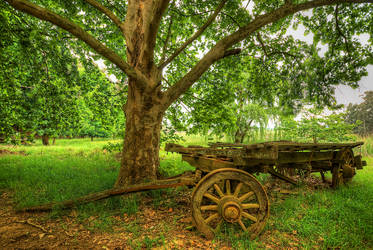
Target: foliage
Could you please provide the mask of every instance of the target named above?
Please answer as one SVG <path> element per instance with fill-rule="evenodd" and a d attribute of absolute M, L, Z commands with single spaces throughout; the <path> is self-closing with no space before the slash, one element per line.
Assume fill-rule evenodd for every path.
<path fill-rule="evenodd" d="M 123 135 L 123 132 L 125 121 L 121 108 L 125 99 L 124 92 L 117 84 L 110 81 L 104 73 L 96 67 L 93 63 L 88 61 L 89 62 L 85 62 L 85 68 L 81 68 L 81 95 L 79 99 L 79 111 L 80 115 L 79 126 L 79 131 L 75 133 L 81 136 L 98 137 L 108 137 L 112 135 Z"/>
<path fill-rule="evenodd" d="M 364 101 L 362 103 L 358 104 L 352 104 L 350 103 L 347 107 L 346 112 L 347 114 L 346 121 L 350 123 L 356 123 L 357 121 L 361 121 L 361 125 L 354 127 L 354 132 L 359 134 L 362 136 L 367 136 L 371 134 L 373 134 L 373 91 L 367 91 L 366 90 L 364 98 L 363 96 Z"/>
<path fill-rule="evenodd" d="M 342 113 L 335 113 L 328 115 L 322 115 L 320 110 L 312 109 L 306 111 L 302 114 L 302 118 L 298 121 L 290 117 L 281 119 L 281 125 L 280 129 L 283 136 L 282 138 L 298 141 L 311 141 L 315 143 L 320 142 L 341 142 L 348 141 L 356 139 L 356 137 L 352 135 L 352 130 L 360 123 L 351 124 L 345 122 L 346 114 Z"/>
<path fill-rule="evenodd" d="M 109 142 L 105 145 L 104 145 L 102 149 L 107 151 L 110 152 L 118 152 L 122 150 L 123 148 L 123 143 L 119 142 L 117 143 L 113 143 Z"/>
<path fill-rule="evenodd" d="M 164 121 L 163 126 L 161 131 L 160 144 L 162 144 L 166 142 L 172 142 L 185 141 L 183 137 L 179 134 L 178 134 L 176 129 L 172 126 L 165 122 Z"/>
<path fill-rule="evenodd" d="M 240 142 L 257 128 L 264 128 L 266 125 L 270 116 L 274 115 L 275 107 L 281 103 L 283 99 L 290 98 L 284 92 L 289 88 L 284 89 L 282 84 L 274 84 L 282 81 L 272 73 L 278 70 L 274 68 L 263 70 L 263 63 L 261 59 L 246 57 L 231 57 L 223 60 L 209 72 L 179 101 L 179 106 L 172 106 L 167 117 L 173 125 L 181 130 L 186 130 L 190 133 L 209 133 L 217 135 L 229 134 L 235 141 Z M 282 113 L 286 113 L 295 108 L 284 104 L 282 107 Z"/>
<path fill-rule="evenodd" d="M 1 3 L 0 17 L 1 21 L 1 38 L 2 44 L 0 48 L 1 59 L 0 82 L 1 86 L 0 97 L 1 110 L 0 115 L 0 134 L 8 138 L 16 133 L 22 133 L 28 135 L 35 133 L 52 136 L 77 121 L 77 106 L 73 97 L 78 94 L 79 74 L 77 68 L 77 60 L 59 35 L 55 33 L 50 34 L 47 39 L 42 35 L 44 28 L 51 25 L 41 24 L 28 16 L 17 14 L 7 6 Z"/>
<path fill-rule="evenodd" d="M 1 1 L 0 20 L 1 38 L 2 43 L 0 47 L 2 61 L 0 73 L 0 82 L 1 86 L 0 97 L 1 108 L 0 113 L 0 135 L 6 140 L 16 143 L 18 138 L 23 140 L 35 134 L 54 137 L 63 136 L 81 136 L 106 137 L 123 129 L 124 121 L 121 109 L 122 102 L 119 98 L 122 94 L 90 60 L 78 58 L 70 46 L 68 39 L 58 32 L 45 32 L 51 25 L 36 20 L 21 13 L 17 13 Z"/>

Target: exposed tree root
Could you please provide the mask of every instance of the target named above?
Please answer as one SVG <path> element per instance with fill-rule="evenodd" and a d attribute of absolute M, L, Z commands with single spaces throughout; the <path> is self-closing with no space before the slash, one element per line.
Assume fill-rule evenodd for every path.
<path fill-rule="evenodd" d="M 158 180 L 151 182 L 133 185 L 129 186 L 125 188 L 115 189 L 111 189 L 86 195 L 75 199 L 58 202 L 53 202 L 41 205 L 30 207 L 24 208 L 17 211 L 21 212 L 44 211 L 48 211 L 54 208 L 58 208 L 65 209 L 74 207 L 78 205 L 88 203 L 94 201 L 101 200 L 110 197 L 142 191 L 149 190 L 160 189 L 179 186 L 192 185 L 195 183 L 194 178 L 186 177 L 181 177 L 177 178 L 173 178 L 162 180 Z"/>

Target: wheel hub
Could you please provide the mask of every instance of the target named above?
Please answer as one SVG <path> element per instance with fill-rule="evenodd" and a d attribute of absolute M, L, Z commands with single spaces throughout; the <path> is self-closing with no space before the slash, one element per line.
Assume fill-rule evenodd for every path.
<path fill-rule="evenodd" d="M 219 211 L 222 217 L 228 222 L 233 223 L 239 221 L 240 217 L 241 219 L 242 212 L 242 208 L 239 201 L 232 196 L 233 197 L 227 197 L 223 198 L 219 204 Z"/>

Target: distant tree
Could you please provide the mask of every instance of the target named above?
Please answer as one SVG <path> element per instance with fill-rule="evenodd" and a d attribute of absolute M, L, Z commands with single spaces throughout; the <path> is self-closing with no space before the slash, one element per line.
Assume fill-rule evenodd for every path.
<path fill-rule="evenodd" d="M 350 123 L 356 123 L 356 121 L 361 121 L 361 124 L 359 126 L 355 127 L 354 132 L 359 134 L 363 136 L 367 136 L 371 134 L 373 134 L 373 91 L 366 91 L 363 98 L 363 102 L 359 104 L 352 104 L 350 103 L 347 107 L 346 111 L 347 115 L 346 121 Z"/>
<path fill-rule="evenodd" d="M 71 50 L 70 37 L 58 32 L 44 33 L 51 25 L 47 23 L 40 22 L 29 16 L 18 13 L 7 4 L 0 2 L 0 58 L 1 62 L 0 67 L 0 137 L 4 140 L 11 140 L 15 143 L 27 136 L 38 135 L 42 137 L 42 142 L 45 146 L 50 144 L 49 139 L 64 136 L 74 137 L 79 135 L 82 130 L 86 130 L 84 135 L 104 137 L 111 135 L 116 130 L 124 130 L 124 118 L 122 107 L 125 98 L 123 89 L 108 80 L 106 75 L 95 65 L 93 58 L 80 57 Z"/>
<path fill-rule="evenodd" d="M 303 96 L 296 85 L 290 83 L 275 64 L 269 62 L 276 59 L 270 59 L 263 57 L 231 57 L 219 62 L 211 71 L 206 73 L 197 84 L 172 106 L 166 116 L 176 128 L 187 131 L 191 133 L 214 134 L 220 136 L 229 135 L 234 142 L 241 143 L 256 130 L 264 128 L 271 117 L 297 113 L 304 104 L 315 101 L 313 98 Z M 312 68 L 308 72 L 312 72 Z"/>
<path fill-rule="evenodd" d="M 322 110 L 312 109 L 304 111 L 304 112 L 300 120 L 296 120 L 291 117 L 283 118 L 280 129 L 282 130 L 283 139 L 288 139 L 298 141 L 318 143 L 319 142 L 340 142 L 349 141 L 355 139 L 353 135 L 353 129 L 360 123 L 350 124 L 345 121 L 347 115 L 343 113 L 335 113 L 328 115 L 322 115 Z"/>
<path fill-rule="evenodd" d="M 77 115 L 77 108 L 75 98 L 78 92 L 79 78 L 77 59 L 65 45 L 58 33 L 53 33 L 46 39 L 41 39 L 41 35 L 44 31 L 35 20 L 27 16 L 9 15 L 15 11 L 1 2 L 0 17 L 0 58 L 1 62 L 0 67 L 0 134 L 5 138 L 13 138 L 19 134 L 38 134 L 43 137 L 43 145 L 49 145 L 49 136 L 56 136 L 60 131 L 76 121 Z"/>
<path fill-rule="evenodd" d="M 81 85 L 80 94 L 78 97 L 79 127 L 75 135 L 88 136 L 93 140 L 94 137 L 108 137 L 114 135 L 121 134 L 123 137 L 124 125 L 124 116 L 122 112 L 123 99 L 125 99 L 124 92 L 115 83 L 111 82 L 103 72 L 93 65 L 89 65 L 86 61 L 86 69 L 81 69 L 80 76 Z"/>

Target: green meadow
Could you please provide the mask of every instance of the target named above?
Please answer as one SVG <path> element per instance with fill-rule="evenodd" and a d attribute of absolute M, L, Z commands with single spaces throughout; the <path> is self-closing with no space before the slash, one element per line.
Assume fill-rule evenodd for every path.
<path fill-rule="evenodd" d="M 330 249 L 373 249 L 373 138 L 364 138 L 365 144 L 360 150 L 368 164 L 364 169 L 359 171 L 350 184 L 337 190 L 327 188 L 316 190 L 306 186 L 294 187 L 294 194 L 288 195 L 281 195 L 271 194 L 271 215 L 263 234 L 253 241 L 248 240 L 247 235 L 237 236 L 235 232 L 226 231 L 217 237 L 214 241 L 226 243 L 236 249 L 259 249 L 267 247 L 291 248 L 293 247 L 311 249 L 315 248 Z M 42 146 L 40 140 L 30 146 L 11 146 L 1 145 L 0 150 L 8 150 L 18 154 L 0 154 L 0 193 L 6 191 L 12 193 L 15 209 L 20 209 L 26 207 L 53 201 L 60 201 L 111 188 L 115 181 L 119 167 L 119 163 L 116 159 L 117 152 L 109 152 L 102 148 L 109 143 L 117 143 L 121 140 L 96 139 L 92 142 L 88 139 L 61 139 L 51 146 Z M 97 221 L 91 229 L 111 232 L 113 223 L 112 216 L 125 213 L 130 215 L 138 212 L 139 203 L 145 196 L 154 200 L 152 206 L 158 207 L 162 195 L 176 196 L 178 191 L 169 189 L 135 194 L 126 199 L 116 197 L 80 206 L 78 210 L 78 220 L 82 221 L 91 216 L 97 216 Z M 186 163 L 181 161 L 181 157 L 176 154 L 167 153 L 161 150 L 161 173 L 166 176 L 171 176 L 195 169 Z M 187 145 L 194 144 L 206 145 L 208 141 L 207 137 L 189 136 L 183 144 Z M 55 209 L 47 215 L 52 218 L 64 215 L 67 211 Z M 136 227 L 135 231 L 142 230 Z"/>

